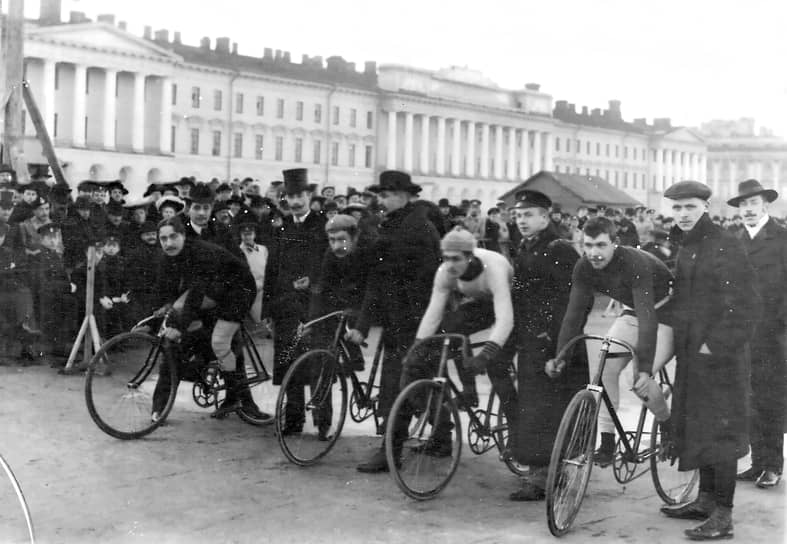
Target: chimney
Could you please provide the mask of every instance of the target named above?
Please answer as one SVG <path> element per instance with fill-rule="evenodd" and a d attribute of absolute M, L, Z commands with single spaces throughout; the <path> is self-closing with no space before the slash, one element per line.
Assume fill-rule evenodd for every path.
<path fill-rule="evenodd" d="M 127 31 L 127 22 L 125 21 L 119 21 L 117 26 L 120 30 Z"/>
<path fill-rule="evenodd" d="M 595 122 L 600 122 L 602 118 L 601 108 L 595 108 L 591 110 L 591 120 Z"/>
<path fill-rule="evenodd" d="M 322 69 L 323 67 L 323 57 L 321 56 L 316 56 L 312 58 L 312 62 L 313 62 L 315 67 Z"/>
<path fill-rule="evenodd" d="M 200 41 L 200 47 L 201 49 L 210 50 L 211 48 L 211 39 L 208 37 L 203 37 Z"/>
<path fill-rule="evenodd" d="M 582 113 L 581 113 L 583 117 L 587 117 L 588 115 L 588 107 L 586 106 L 582 106 Z"/>
<path fill-rule="evenodd" d="M 270 60 L 274 59 L 273 58 L 273 49 L 271 48 L 264 48 L 264 52 L 263 59 Z"/>
<path fill-rule="evenodd" d="M 621 101 L 619 100 L 609 100 L 608 105 L 609 103 L 609 111 L 620 113 L 621 109 Z"/>
<path fill-rule="evenodd" d="M 308 66 L 310 62 L 309 63 L 310 59 L 309 56 L 307 54 L 303 54 L 302 57 L 301 64 L 304 66 Z"/>
<path fill-rule="evenodd" d="M 327 59 L 327 67 L 328 71 L 336 72 L 340 72 L 344 71 L 346 67 L 346 63 L 341 56 L 332 56 Z"/>
<path fill-rule="evenodd" d="M 291 62 L 291 55 L 289 51 L 285 51 L 284 53 L 283 51 L 282 59 L 284 62 L 289 63 Z"/>
<path fill-rule="evenodd" d="M 169 41 L 169 37 L 168 30 L 164 29 L 161 29 L 156 31 L 154 37 L 155 35 L 155 41 L 159 41 L 161 42 L 168 43 Z"/>
<path fill-rule="evenodd" d="M 575 104 L 571 103 L 569 103 L 568 106 L 568 112 L 572 115 L 576 115 L 576 109 Z"/>
<path fill-rule="evenodd" d="M 654 118 L 653 124 L 653 128 L 657 130 L 669 130 L 671 127 L 671 118 Z"/>
<path fill-rule="evenodd" d="M 232 55 L 237 55 L 238 53 L 238 46 L 237 42 L 233 42 L 232 45 Z"/>
<path fill-rule="evenodd" d="M 175 31 L 174 34 L 173 39 L 173 43 L 179 45 L 181 45 L 182 41 L 181 40 L 181 32 L 179 31 Z"/>
<path fill-rule="evenodd" d="M 40 13 L 39 20 L 42 25 L 46 25 L 61 24 L 61 13 L 62 11 L 61 0 L 41 0 L 40 7 Z"/>
<path fill-rule="evenodd" d="M 110 25 L 114 26 L 115 22 L 115 16 L 112 14 L 101 14 L 97 16 L 97 22 L 106 23 Z"/>
<path fill-rule="evenodd" d="M 86 16 L 84 12 L 78 11 L 70 11 L 69 16 L 69 23 L 80 23 L 89 22 L 89 20 Z"/>
<path fill-rule="evenodd" d="M 646 128 L 647 126 L 647 122 L 646 118 L 635 118 L 633 121 L 634 125 L 639 127 Z"/>
<path fill-rule="evenodd" d="M 230 54 L 230 37 L 220 37 L 216 38 L 215 51 L 222 54 Z"/>
<path fill-rule="evenodd" d="M 274 60 L 279 61 L 281 60 L 282 55 L 282 51 L 278 49 L 275 50 L 275 55 Z"/>
<path fill-rule="evenodd" d="M 377 66 L 375 61 L 366 61 L 364 65 L 364 73 L 368 75 L 369 74 L 376 74 L 376 68 Z"/>
<path fill-rule="evenodd" d="M 143 37 L 146 39 L 151 39 L 152 37 L 152 27 L 147 25 L 145 27 L 144 25 Z"/>
<path fill-rule="evenodd" d="M 529 83 L 525 84 L 525 90 L 535 91 L 539 91 L 540 89 L 540 84 L 534 83 Z"/>

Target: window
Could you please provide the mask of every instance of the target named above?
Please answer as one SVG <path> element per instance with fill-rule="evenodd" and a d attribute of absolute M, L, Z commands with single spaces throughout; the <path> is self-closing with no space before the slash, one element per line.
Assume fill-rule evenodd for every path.
<path fill-rule="evenodd" d="M 331 164 L 334 166 L 338 166 L 339 145 L 338 142 L 332 142 L 331 147 Z"/>
<path fill-rule="evenodd" d="M 348 165 L 351 167 L 355 167 L 356 144 L 350 144 L 348 147 Z"/>
<path fill-rule="evenodd" d="M 637 160 L 637 155 L 638 149 L 635 147 L 633 147 L 633 160 Z"/>
<path fill-rule="evenodd" d="M 277 118 L 279 119 L 283 119 L 284 117 L 284 99 L 277 99 Z"/>
<path fill-rule="evenodd" d="M 617 187 L 619 183 L 618 176 L 618 171 L 615 171 L 614 174 L 614 185 Z"/>
<path fill-rule="evenodd" d="M 607 143 L 605 147 L 605 154 L 608 158 L 610 155 L 610 144 Z"/>
<path fill-rule="evenodd" d="M 303 116 L 304 104 L 302 101 L 298 101 L 297 103 L 296 101 L 296 119 L 297 121 L 301 121 L 303 120 Z"/>
<path fill-rule="evenodd" d="M 591 153 L 591 143 L 589 140 L 586 145 L 586 152 L 589 156 Z"/>
<path fill-rule="evenodd" d="M 560 139 L 559 137 L 555 137 L 555 151 L 560 151 Z"/>
<path fill-rule="evenodd" d="M 616 145 L 615 148 L 615 158 L 618 158 L 619 156 L 619 152 L 620 150 L 619 145 Z"/>
<path fill-rule="evenodd" d="M 626 159 L 628 158 L 628 148 L 629 147 L 625 146 L 623 148 L 623 158 Z"/>
<path fill-rule="evenodd" d="M 365 163 L 364 163 L 366 168 L 372 168 L 372 155 L 373 149 L 371 145 L 366 145 L 365 148 Z"/>
<path fill-rule="evenodd" d="M 256 103 L 256 112 L 258 116 L 263 116 L 264 114 L 264 104 L 265 104 L 263 96 L 257 96 Z"/>
<path fill-rule="evenodd" d="M 576 139 L 576 153 L 579 154 L 581 153 L 581 141 L 580 139 Z"/>
<path fill-rule="evenodd" d="M 262 160 L 263 158 L 264 136 L 259 134 L 255 136 L 255 160 Z"/>
<path fill-rule="evenodd" d="M 294 157 L 295 162 L 302 162 L 303 140 L 302 138 L 298 137 L 299 138 L 295 138 L 295 159 Z"/>
<path fill-rule="evenodd" d="M 176 132 L 176 126 L 172 124 L 171 128 L 170 141 L 170 152 L 173 153 L 175 152 Z"/>
<path fill-rule="evenodd" d="M 222 107 L 222 91 L 220 90 L 215 90 L 214 93 L 214 110 L 217 111 L 221 111 Z"/>
<path fill-rule="evenodd" d="M 192 88 L 191 98 L 192 108 L 200 108 L 201 97 L 200 88 L 196 86 Z"/>
<path fill-rule="evenodd" d="M 233 153 L 235 158 L 242 158 L 243 154 L 243 133 L 235 133 L 233 140 Z"/>
<path fill-rule="evenodd" d="M 601 154 L 601 146 L 600 142 L 597 142 L 596 145 L 596 156 L 600 156 Z"/>
<path fill-rule="evenodd" d="M 58 133 L 58 115 L 56 112 L 54 115 L 53 133 L 52 137 L 56 138 Z"/>
<path fill-rule="evenodd" d="M 177 88 L 178 90 L 177 84 L 172 84 L 171 89 L 171 104 L 176 106 L 177 102 Z"/>
<path fill-rule="evenodd" d="M 59 88 L 60 70 L 56 65 L 55 69 L 54 80 L 54 86 L 55 90 L 56 90 L 60 89 Z"/>
<path fill-rule="evenodd" d="M 321 123 L 322 113 L 322 105 L 320 104 L 315 104 L 314 113 L 314 122 L 317 123 Z"/>
<path fill-rule="evenodd" d="M 340 110 L 338 106 L 334 106 L 333 109 L 333 119 L 332 121 L 333 125 L 338 125 L 339 123 L 340 114 Z"/>
<path fill-rule="evenodd" d="M 355 129 L 357 122 L 357 110 L 355 109 L 351 109 L 350 112 L 350 126 Z"/>
<path fill-rule="evenodd" d="M 566 152 L 570 152 L 571 150 L 571 140 L 567 138 L 566 141 Z"/>
<path fill-rule="evenodd" d="M 318 165 L 321 161 L 321 140 L 314 140 L 313 145 L 313 163 Z"/>
<path fill-rule="evenodd" d="M 373 127 L 373 115 L 374 115 L 372 111 L 368 111 L 367 114 L 367 119 L 366 123 L 367 129 L 372 129 Z"/>
<path fill-rule="evenodd" d="M 212 136 L 212 150 L 211 152 L 213 156 L 219 156 L 221 153 L 221 131 L 213 131 Z"/>
<path fill-rule="evenodd" d="M 195 155 L 199 153 L 199 129 L 193 127 L 190 132 L 190 153 Z"/>
<path fill-rule="evenodd" d="M 623 177 L 623 188 L 627 188 L 628 186 L 628 172 L 624 172 Z"/>
<path fill-rule="evenodd" d="M 283 159 L 283 136 L 277 136 L 275 140 L 275 160 L 280 161 Z"/>
<path fill-rule="evenodd" d="M 244 94 L 239 92 L 240 93 L 236 93 L 235 100 L 235 112 L 238 114 L 242 114 L 244 110 Z"/>

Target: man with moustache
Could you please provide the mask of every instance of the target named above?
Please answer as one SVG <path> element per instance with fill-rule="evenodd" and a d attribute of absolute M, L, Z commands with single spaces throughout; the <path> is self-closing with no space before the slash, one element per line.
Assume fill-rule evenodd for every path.
<path fill-rule="evenodd" d="M 328 246 L 325 230 L 325 220 L 323 216 L 310 210 L 309 206 L 312 190 L 308 181 L 308 171 L 303 168 L 284 170 L 284 195 L 290 214 L 285 217 L 277 235 L 266 267 L 263 307 L 263 314 L 272 317 L 275 329 L 274 344 L 274 367 L 273 384 L 280 385 L 290 365 L 297 357 L 296 346 L 298 325 L 307 320 L 310 295 L 320 275 L 321 260 Z M 282 432 L 286 435 L 302 432 L 304 421 L 304 386 L 296 383 L 287 392 L 287 403 L 285 409 L 285 422 Z"/>
<path fill-rule="evenodd" d="M 191 191 L 191 205 L 188 212 L 188 219 L 185 225 L 185 231 L 187 237 L 213 243 L 222 247 L 238 257 L 242 257 L 239 247 L 234 243 L 231 230 L 220 222 L 212 218 L 215 202 L 215 194 L 208 184 L 198 183 Z"/>
<path fill-rule="evenodd" d="M 779 197 L 775 190 L 763 188 L 757 180 L 749 179 L 739 184 L 738 195 L 728 201 L 729 205 L 738 208 L 745 227 L 738 235 L 756 273 L 756 288 L 764 302 L 762 318 L 755 326 L 755 340 L 751 346 L 751 415 L 750 426 L 752 457 L 752 466 L 737 476 L 737 480 L 754 481 L 759 488 L 773 488 L 780 482 L 783 466 L 783 452 L 785 401 L 787 397 L 787 376 L 785 358 L 785 321 L 787 317 L 787 297 L 784 290 L 787 285 L 787 230 L 778 225 L 769 214 L 769 205 Z"/>
<path fill-rule="evenodd" d="M 762 310 L 761 300 L 756 290 L 756 277 L 740 240 L 713 223 L 707 213 L 711 190 L 706 185 L 693 181 L 681 181 L 668 188 L 663 195 L 672 201 L 672 212 L 683 235 L 677 257 L 672 313 L 677 364 L 671 417 L 675 449 L 681 471 L 700 470 L 699 497 L 688 504 L 661 507 L 666 516 L 681 519 L 705 519 L 703 523 L 684 532 L 692 540 L 713 540 L 733 537 L 732 509 L 738 459 L 747 453 L 749 444 L 748 430 L 750 369 L 746 348 Z"/>

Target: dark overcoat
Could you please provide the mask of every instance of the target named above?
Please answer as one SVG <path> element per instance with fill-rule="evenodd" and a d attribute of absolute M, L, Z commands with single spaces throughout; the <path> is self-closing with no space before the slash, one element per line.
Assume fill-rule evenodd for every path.
<path fill-rule="evenodd" d="M 568 305 L 573 268 L 579 257 L 569 242 L 560 239 L 554 227 L 550 225 L 546 230 L 541 232 L 533 244 L 521 245 L 514 263 L 514 278 L 512 291 L 515 319 L 514 333 L 517 349 L 518 397 L 518 418 L 514 450 L 515 456 L 520 463 L 536 466 L 548 466 L 555 437 L 565 409 L 573 396 L 588 383 L 588 363 L 585 345 L 581 343 L 575 348 L 564 373 L 555 379 L 548 377 L 544 371 L 546 361 L 555 356 L 560 328 Z"/>
<path fill-rule="evenodd" d="M 748 343 L 761 310 L 761 299 L 755 288 L 755 274 L 739 238 L 715 225 L 705 213 L 692 230 L 684 234 L 678 253 L 673 301 L 676 365 L 675 390 L 672 405 L 672 418 L 681 470 L 689 470 L 741 457 L 748 452 L 749 374 Z M 710 351 L 710 355 L 699 353 L 704 343 Z"/>

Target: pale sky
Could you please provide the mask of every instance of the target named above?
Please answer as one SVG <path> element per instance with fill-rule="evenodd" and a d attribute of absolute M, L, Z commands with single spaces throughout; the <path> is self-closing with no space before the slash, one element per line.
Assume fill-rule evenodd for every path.
<path fill-rule="evenodd" d="M 787 137 L 787 2 L 783 0 L 408 0 L 221 0 L 63 0 L 63 19 L 67 19 L 69 10 L 82 11 L 92 18 L 101 13 L 114 13 L 117 20 L 127 20 L 131 32 L 141 35 L 143 26 L 182 32 L 183 42 L 197 45 L 201 37 L 229 36 L 243 54 L 262 56 L 264 47 L 289 51 L 298 63 L 302 54 L 328 56 L 339 55 L 361 67 L 366 60 L 435 69 L 457 65 L 479 70 L 502 87 L 516 89 L 529 82 L 541 83 L 541 89 L 557 99 L 591 107 L 607 107 L 608 99 L 621 99 L 624 119 L 671 117 L 674 124 L 693 126 L 714 118 L 754 117 L 758 124 Z M 29 16 L 37 16 L 38 0 L 25 1 Z"/>

